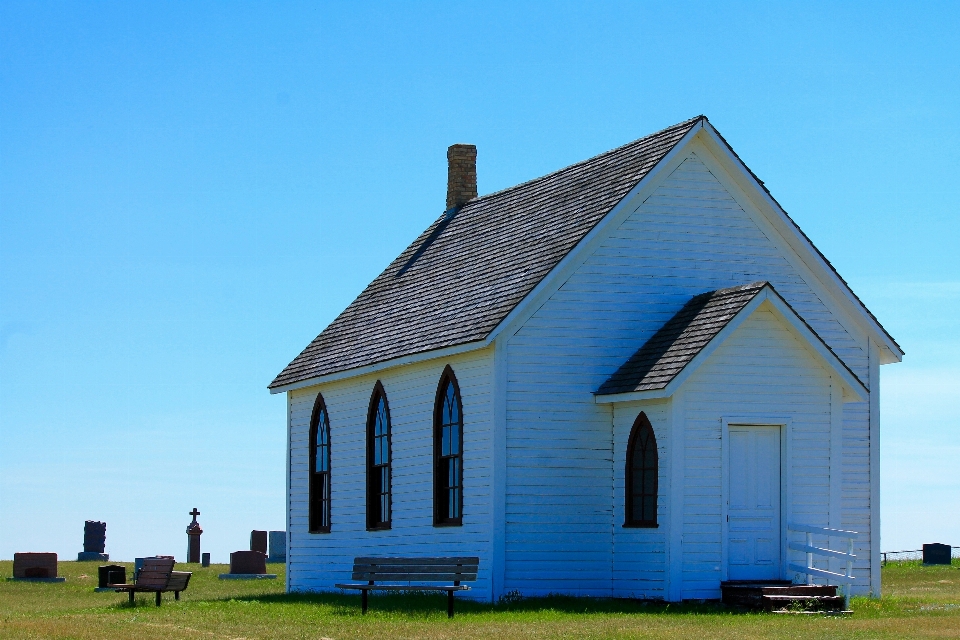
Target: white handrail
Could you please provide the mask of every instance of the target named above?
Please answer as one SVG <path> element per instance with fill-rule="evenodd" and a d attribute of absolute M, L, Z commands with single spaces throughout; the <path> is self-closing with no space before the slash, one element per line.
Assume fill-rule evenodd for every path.
<path fill-rule="evenodd" d="M 790 563 L 788 569 L 801 573 L 805 573 L 807 577 L 807 585 L 813 585 L 814 575 L 830 579 L 839 578 L 843 580 L 845 609 L 849 609 L 851 592 L 853 580 L 853 562 L 856 557 L 853 551 L 854 539 L 859 535 L 857 532 L 788 522 L 787 529 L 794 531 L 806 533 L 806 544 L 789 543 L 787 548 L 806 553 L 806 567 Z M 813 555 L 846 559 L 846 572 L 842 574 L 813 567 Z M 830 537 L 838 537 L 847 539 L 847 553 L 814 546 L 813 541 L 813 534 L 822 535 L 828 537 L 828 548 Z"/>

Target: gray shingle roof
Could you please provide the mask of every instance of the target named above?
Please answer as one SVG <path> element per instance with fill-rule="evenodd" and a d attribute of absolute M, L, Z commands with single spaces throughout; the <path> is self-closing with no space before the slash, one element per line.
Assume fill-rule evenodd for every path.
<path fill-rule="evenodd" d="M 452 215 L 441 216 L 375 279 L 345 310 L 268 385 L 274 388 L 403 356 L 483 340 L 557 264 L 703 117 L 699 116 L 600 155 L 523 184 L 472 200 Z"/>
<path fill-rule="evenodd" d="M 765 287 L 773 287 L 764 281 L 703 293 L 692 298 L 668 321 L 597 390 L 597 395 L 605 395 L 664 389 L 723 328 Z"/>

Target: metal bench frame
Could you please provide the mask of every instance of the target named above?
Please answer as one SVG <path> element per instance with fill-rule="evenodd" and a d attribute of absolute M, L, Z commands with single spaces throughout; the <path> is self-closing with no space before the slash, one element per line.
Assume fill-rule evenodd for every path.
<path fill-rule="evenodd" d="M 449 619 L 454 616 L 454 593 L 471 589 L 460 582 L 476 581 L 479 562 L 479 557 L 433 557 L 429 558 L 417 557 L 387 557 L 383 558 L 367 557 L 356 557 L 354 563 L 352 579 L 367 582 L 336 584 L 335 586 L 342 589 L 352 589 L 361 591 L 361 606 L 363 615 L 368 611 L 368 591 L 438 591 L 447 593 L 447 611 Z M 429 582 L 433 581 L 452 582 L 452 584 L 376 584 L 379 582 Z"/>

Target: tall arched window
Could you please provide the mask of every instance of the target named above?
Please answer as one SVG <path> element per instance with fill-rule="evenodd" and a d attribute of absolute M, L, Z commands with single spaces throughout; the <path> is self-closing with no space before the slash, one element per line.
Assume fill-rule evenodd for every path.
<path fill-rule="evenodd" d="M 646 415 L 642 411 L 633 424 L 627 448 L 625 483 L 625 527 L 657 527 L 658 463 L 657 445 L 653 429 Z"/>
<path fill-rule="evenodd" d="M 318 394 L 315 403 L 311 421 L 310 433 L 309 506 L 309 531 L 315 533 L 321 533 L 330 532 L 330 437 L 328 415 L 322 395 Z"/>
<path fill-rule="evenodd" d="M 451 367 L 447 366 L 441 377 L 435 402 L 434 421 L 434 525 L 439 526 L 462 525 L 462 518 L 463 471 L 462 466 L 462 436 L 463 428 L 462 407 L 457 380 Z"/>
<path fill-rule="evenodd" d="M 389 407 L 384 389 L 379 380 L 375 386 L 368 409 L 367 432 L 367 529 L 389 529 L 391 525 L 391 455 Z"/>

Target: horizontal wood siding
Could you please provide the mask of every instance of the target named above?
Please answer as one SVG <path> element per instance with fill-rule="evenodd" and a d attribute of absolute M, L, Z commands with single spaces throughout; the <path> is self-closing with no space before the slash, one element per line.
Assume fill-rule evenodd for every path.
<path fill-rule="evenodd" d="M 650 403 L 622 403 L 614 406 L 614 448 L 613 509 L 614 513 L 613 558 L 613 590 L 617 596 L 647 599 L 666 599 L 667 535 L 669 522 L 670 454 L 672 443 L 667 402 Z M 645 413 L 653 428 L 658 450 L 658 477 L 657 528 L 624 528 L 625 514 L 625 478 L 627 445 L 633 424 L 641 411 Z"/>
<path fill-rule="evenodd" d="M 683 550 L 683 598 L 719 598 L 723 562 L 721 542 L 725 527 L 722 496 L 723 464 L 721 439 L 723 418 L 745 418 L 744 423 L 776 422 L 779 417 L 789 420 L 787 458 L 781 472 L 787 474 L 788 494 L 781 515 L 785 520 L 823 526 L 829 526 L 829 506 L 831 402 L 830 375 L 772 312 L 760 309 L 741 325 L 684 386 L 685 446 L 685 484 Z M 805 555 L 790 551 L 789 561 L 805 564 Z"/>
<path fill-rule="evenodd" d="M 781 239 L 767 237 L 753 217 L 739 205 L 695 153 L 691 153 L 655 192 L 613 229 L 564 283 L 507 339 L 507 467 L 505 553 L 505 589 L 531 593 L 563 592 L 598 595 L 630 593 L 614 586 L 613 553 L 619 496 L 614 471 L 623 464 L 623 453 L 615 449 L 612 408 L 595 405 L 592 392 L 695 294 L 766 279 L 863 381 L 868 373 L 866 350 L 851 336 L 781 251 L 788 250 Z M 869 492 L 856 490 L 869 474 L 867 450 L 861 445 L 870 432 L 866 412 L 845 410 L 844 467 L 844 522 L 860 523 L 870 509 Z M 693 468 L 704 474 L 719 464 L 710 450 L 691 445 Z M 693 422 L 687 441 L 697 443 L 712 427 Z M 712 488 L 705 484 L 689 497 L 692 501 L 710 499 Z M 706 541 L 696 548 L 706 568 L 712 551 Z M 700 540 L 708 536 L 710 524 L 704 521 Z M 553 553 L 560 563 L 543 563 Z M 786 380 L 782 392 L 790 399 L 789 384 Z M 813 503 L 808 508 L 812 514 L 821 506 Z"/>
<path fill-rule="evenodd" d="M 389 370 L 379 376 L 364 376 L 289 393 L 290 456 L 290 546 L 288 550 L 289 585 L 292 591 L 333 590 L 335 582 L 349 582 L 355 556 L 480 556 L 479 578 L 462 597 L 489 600 L 491 592 L 492 499 L 491 495 L 492 413 L 492 348 Z M 435 395 L 443 369 L 448 363 L 453 368 L 461 391 L 464 421 L 463 462 L 464 494 L 463 527 L 433 527 L 433 451 L 432 424 Z M 392 433 L 392 530 L 371 532 L 366 530 L 365 503 L 365 433 L 368 404 L 377 379 L 381 380 L 388 398 Z M 308 533 L 308 438 L 311 413 L 317 393 L 322 391 L 329 415 L 331 451 L 331 532 L 326 534 Z"/>

